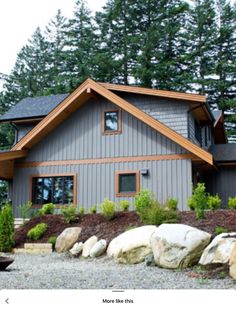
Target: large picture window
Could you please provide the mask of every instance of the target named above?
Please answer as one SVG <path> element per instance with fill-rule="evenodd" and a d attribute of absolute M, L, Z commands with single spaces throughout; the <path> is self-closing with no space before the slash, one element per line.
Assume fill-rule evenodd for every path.
<path fill-rule="evenodd" d="M 32 203 L 35 205 L 39 205 L 47 203 L 52 203 L 60 205 L 74 203 L 75 201 L 74 189 L 75 185 L 75 175 L 69 175 L 67 176 L 56 176 L 50 177 L 52 176 L 34 177 L 32 179 Z"/>
<path fill-rule="evenodd" d="M 116 175 L 116 196 L 133 196 L 139 192 L 140 180 L 140 178 L 139 171 L 127 171 L 125 172 L 117 172 Z"/>
<path fill-rule="evenodd" d="M 102 130 L 103 134 L 117 134 L 121 133 L 121 111 L 119 110 L 105 110 L 107 111 L 103 111 L 102 122 Z"/>

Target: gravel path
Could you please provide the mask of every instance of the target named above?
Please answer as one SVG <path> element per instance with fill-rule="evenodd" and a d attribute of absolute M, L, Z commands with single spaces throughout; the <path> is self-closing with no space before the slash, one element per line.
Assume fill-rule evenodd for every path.
<path fill-rule="evenodd" d="M 187 271 L 174 271 L 152 267 L 147 267 L 144 263 L 136 265 L 124 265 L 116 264 L 114 261 L 104 257 L 94 260 L 82 260 L 75 258 L 71 258 L 64 254 L 58 254 L 54 253 L 46 256 L 37 255 L 19 254 L 15 255 L 15 262 L 5 271 L 0 273 L 0 289 L 107 289 L 111 290 L 118 289 L 215 289 L 236 289 L 236 283 L 229 277 L 222 279 L 205 279 L 191 278 L 187 276 Z"/>

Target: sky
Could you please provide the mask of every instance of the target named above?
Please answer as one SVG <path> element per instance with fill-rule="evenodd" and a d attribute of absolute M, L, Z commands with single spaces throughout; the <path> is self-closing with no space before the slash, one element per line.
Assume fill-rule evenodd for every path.
<path fill-rule="evenodd" d="M 71 17 L 74 8 L 75 0 L 0 0 L 0 44 L 1 42 L 0 51 L 0 73 L 9 74 L 15 63 L 17 53 L 18 53 L 31 37 L 35 30 L 38 26 L 43 28 L 56 14 L 58 9 L 61 9 L 64 16 Z M 94 11 L 100 10 L 107 0 L 87 0 L 88 5 L 91 10 Z"/>

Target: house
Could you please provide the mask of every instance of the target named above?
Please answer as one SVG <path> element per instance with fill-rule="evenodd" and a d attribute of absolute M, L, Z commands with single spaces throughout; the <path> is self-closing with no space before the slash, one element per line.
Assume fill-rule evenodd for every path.
<path fill-rule="evenodd" d="M 106 196 L 117 202 L 124 198 L 133 202 L 135 194 L 142 188 L 150 189 L 159 201 L 163 202 L 170 197 L 178 199 L 179 210 L 187 210 L 187 198 L 192 194 L 192 185 L 199 181 L 205 181 L 209 191 L 219 194 L 226 205 L 228 197 L 236 195 L 236 153 L 235 144 L 227 144 L 222 112 L 218 111 L 211 112 L 204 96 L 199 95 L 104 83 L 99 83 L 88 79 L 71 94 L 38 97 L 23 99 L 0 118 L 0 123 L 11 122 L 16 130 L 15 143 L 11 150 L 0 152 L 0 178 L 9 181 L 9 197 L 13 205 L 15 216 L 20 217 L 19 206 L 31 200 L 35 209 L 45 203 L 54 202 L 57 206 L 70 203 L 87 208 L 101 203 Z"/>

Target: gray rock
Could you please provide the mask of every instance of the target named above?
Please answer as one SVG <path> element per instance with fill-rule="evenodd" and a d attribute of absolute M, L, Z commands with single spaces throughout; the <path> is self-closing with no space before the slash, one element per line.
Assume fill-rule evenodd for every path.
<path fill-rule="evenodd" d="M 149 254 L 149 255 L 145 257 L 145 262 L 146 266 L 154 266 L 155 264 L 154 255 L 153 254 Z"/>
<path fill-rule="evenodd" d="M 107 241 L 103 239 L 100 240 L 96 243 L 94 245 L 91 249 L 90 252 L 90 257 L 94 258 L 102 255 L 106 250 L 107 245 Z"/>
<path fill-rule="evenodd" d="M 60 253 L 65 252 L 72 248 L 72 247 L 78 240 L 82 229 L 79 227 L 69 227 L 71 228 L 67 228 L 57 237 L 56 242 L 55 248 L 56 252 Z"/>
<path fill-rule="evenodd" d="M 69 252 L 74 256 L 77 256 L 82 252 L 83 248 L 83 243 L 81 242 L 78 243 L 77 241 Z"/>

